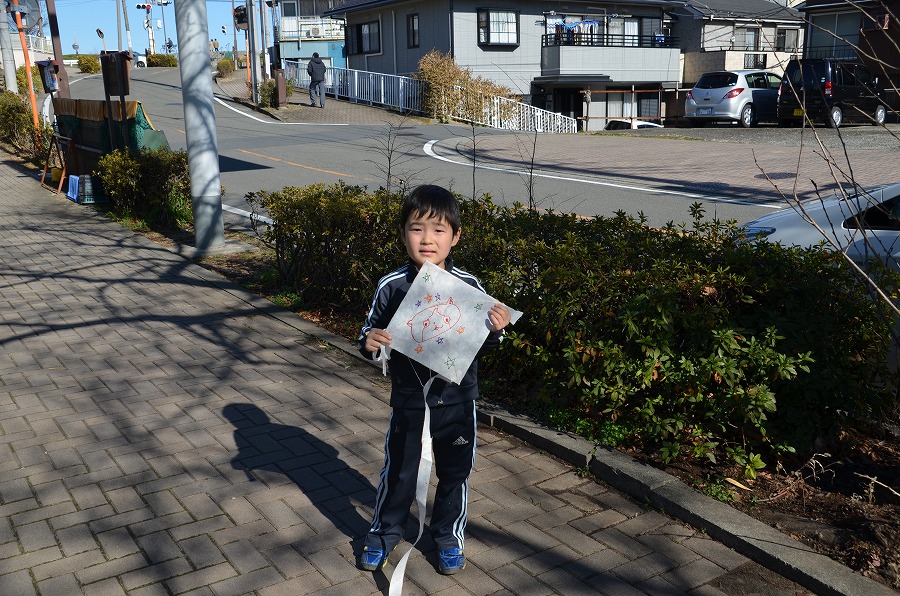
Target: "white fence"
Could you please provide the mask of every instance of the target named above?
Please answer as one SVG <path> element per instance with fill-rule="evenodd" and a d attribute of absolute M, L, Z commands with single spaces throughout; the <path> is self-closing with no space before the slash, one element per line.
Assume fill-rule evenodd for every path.
<path fill-rule="evenodd" d="M 335 67 L 327 67 L 325 83 L 326 93 L 352 101 L 387 107 L 397 110 L 425 115 L 424 104 L 424 83 L 418 79 Z M 533 132 L 562 133 L 577 133 L 577 121 L 573 118 L 501 97 L 483 97 L 480 102 L 479 117 L 474 119 L 476 124 L 502 129 Z M 309 88 L 309 77 L 306 72 L 306 62 L 286 60 L 285 77 L 297 88 Z M 450 107 L 447 112 L 455 119 L 470 122 L 470 118 L 462 116 L 473 111 Z"/>

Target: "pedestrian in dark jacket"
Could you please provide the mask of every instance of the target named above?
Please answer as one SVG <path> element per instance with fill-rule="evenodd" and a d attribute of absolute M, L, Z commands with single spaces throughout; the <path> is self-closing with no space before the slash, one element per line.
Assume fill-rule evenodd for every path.
<path fill-rule="evenodd" d="M 324 86 L 326 67 L 324 63 L 320 58 L 318 53 L 314 51 L 313 56 L 307 65 L 307 72 L 310 77 L 310 84 L 309 88 L 310 96 L 310 105 L 315 107 L 318 98 L 319 107 L 324 108 L 325 99 Z"/>
<path fill-rule="evenodd" d="M 427 398 L 435 469 L 438 481 L 431 517 L 430 530 L 439 555 L 439 571 L 444 574 L 455 574 L 465 566 L 463 547 L 467 519 L 468 483 L 475 457 L 476 435 L 475 402 L 478 395 L 477 358 L 458 385 L 442 379 L 432 381 L 427 397 L 423 395 L 424 386 L 436 373 L 394 350 L 389 361 L 392 384 L 390 403 L 392 412 L 386 439 L 384 467 L 381 472 L 372 524 L 358 559 L 358 567 L 374 572 L 384 566 L 391 551 L 400 541 L 415 495 Z M 454 266 L 449 254 L 460 238 L 460 209 L 456 197 L 445 188 L 426 184 L 413 190 L 405 201 L 401 212 L 400 233 L 409 257 L 408 264 L 381 279 L 358 343 L 361 353 L 372 359 L 382 346 L 391 344 L 391 335 L 385 331 L 421 267 L 427 261 L 437 265 L 471 286 L 484 290 L 476 278 Z M 512 315 L 503 304 L 494 304 L 489 311 L 490 331 L 481 351 L 498 345 Z"/>

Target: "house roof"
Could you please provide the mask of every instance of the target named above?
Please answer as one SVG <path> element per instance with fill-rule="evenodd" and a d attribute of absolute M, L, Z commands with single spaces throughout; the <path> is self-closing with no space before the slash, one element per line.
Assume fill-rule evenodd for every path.
<path fill-rule="evenodd" d="M 684 9 L 693 14 L 705 17 L 724 19 L 752 19 L 782 21 L 800 21 L 802 17 L 798 11 L 769 0 L 687 0 L 684 4 Z"/>

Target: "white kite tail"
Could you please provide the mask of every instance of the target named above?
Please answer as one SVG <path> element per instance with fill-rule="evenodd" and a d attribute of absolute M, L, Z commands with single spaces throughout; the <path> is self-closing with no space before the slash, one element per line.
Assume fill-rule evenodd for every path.
<path fill-rule="evenodd" d="M 433 465 L 432 442 L 430 427 L 430 409 L 427 403 L 427 398 L 429 390 L 436 377 L 432 376 L 423 387 L 423 393 L 425 397 L 425 406 L 423 426 L 421 440 L 421 456 L 418 468 L 416 490 L 415 494 L 418 511 L 419 530 L 416 539 L 395 567 L 390 582 L 389 596 L 401 596 L 407 563 L 410 555 L 423 534 L 426 512 L 426 505 L 429 483 Z"/>

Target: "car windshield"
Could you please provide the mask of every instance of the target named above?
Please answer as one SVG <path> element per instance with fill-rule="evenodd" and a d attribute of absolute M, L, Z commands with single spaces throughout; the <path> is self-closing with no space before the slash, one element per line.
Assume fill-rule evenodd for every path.
<path fill-rule="evenodd" d="M 737 83 L 738 75 L 734 73 L 722 72 L 720 73 L 710 73 L 702 75 L 700 79 L 695 86 L 696 88 L 705 89 L 715 89 L 727 87 L 732 87 Z"/>

